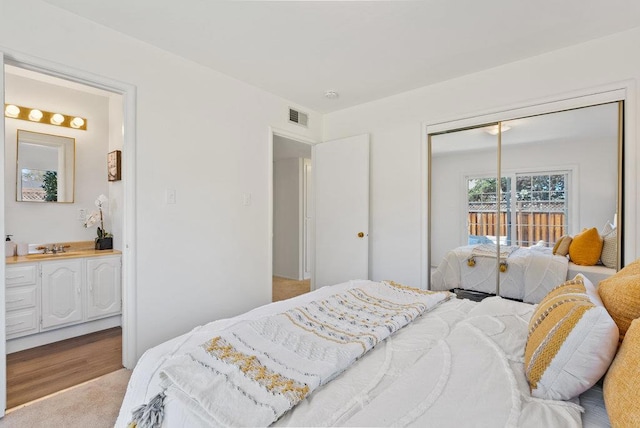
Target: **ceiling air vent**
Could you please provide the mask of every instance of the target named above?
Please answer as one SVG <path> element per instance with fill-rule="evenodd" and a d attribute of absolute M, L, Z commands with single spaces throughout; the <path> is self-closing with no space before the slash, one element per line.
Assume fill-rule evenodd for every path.
<path fill-rule="evenodd" d="M 289 108 L 289 121 L 300 125 L 306 127 L 308 127 L 308 114 Z"/>

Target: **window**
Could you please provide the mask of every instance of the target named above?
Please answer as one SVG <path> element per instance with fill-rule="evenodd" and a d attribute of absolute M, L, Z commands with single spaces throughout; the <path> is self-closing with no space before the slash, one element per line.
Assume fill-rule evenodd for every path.
<path fill-rule="evenodd" d="M 543 240 L 545 246 L 553 246 L 560 237 L 568 233 L 569 208 L 568 185 L 571 171 L 553 171 L 549 172 L 515 173 L 501 177 L 500 218 L 500 231 L 497 230 L 497 197 L 496 178 L 480 177 L 467 177 L 468 193 L 467 200 L 468 214 L 468 244 L 495 243 L 499 238 L 501 244 L 528 247 Z"/>

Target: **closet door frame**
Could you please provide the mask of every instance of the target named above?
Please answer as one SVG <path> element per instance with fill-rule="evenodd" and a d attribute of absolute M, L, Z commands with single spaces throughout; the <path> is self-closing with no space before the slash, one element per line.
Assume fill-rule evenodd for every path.
<path fill-rule="evenodd" d="M 640 209 L 640 201 L 636 199 L 638 175 L 637 165 L 640 161 L 637 140 L 629 138 L 636 135 L 636 83 L 630 80 L 595 88 L 587 89 L 541 100 L 478 113 L 459 118 L 434 122 L 423 122 L 422 126 L 421 187 L 422 226 L 421 241 L 421 288 L 430 289 L 430 279 L 432 262 L 430 248 L 431 227 L 430 220 L 431 216 L 430 209 L 431 185 L 429 179 L 431 162 L 430 135 L 451 131 L 488 125 L 529 116 L 533 116 L 601 104 L 620 101 L 624 102 L 623 114 L 619 117 L 622 127 L 622 134 L 628 139 L 622 148 L 620 143 L 618 148 L 625 151 L 619 153 L 618 196 L 618 208 L 621 209 L 624 239 L 620 238 L 618 242 L 618 255 L 628 262 L 638 257 L 638 245 L 640 228 L 636 226 L 638 213 Z M 619 263 L 622 268 L 624 263 Z"/>

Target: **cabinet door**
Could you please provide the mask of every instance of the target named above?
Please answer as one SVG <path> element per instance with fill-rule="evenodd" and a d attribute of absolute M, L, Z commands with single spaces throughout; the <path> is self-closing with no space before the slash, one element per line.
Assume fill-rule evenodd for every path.
<path fill-rule="evenodd" d="M 83 318 L 82 307 L 81 271 L 82 267 L 82 261 L 78 259 L 56 262 L 45 262 L 41 263 L 42 283 L 42 328 L 48 328 L 71 323 L 81 322 Z"/>
<path fill-rule="evenodd" d="M 121 312 L 121 266 L 119 257 L 87 259 L 87 319 L 93 319 L 117 314 Z"/>

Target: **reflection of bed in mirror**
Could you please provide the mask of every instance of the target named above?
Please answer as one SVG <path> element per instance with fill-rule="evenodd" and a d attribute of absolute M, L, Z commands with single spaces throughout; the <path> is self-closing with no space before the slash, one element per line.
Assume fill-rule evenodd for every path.
<path fill-rule="evenodd" d="M 595 228 L 624 214 L 620 183 L 623 146 L 623 140 L 619 118 L 621 103 L 613 102 L 501 121 L 454 124 L 451 128 L 441 127 L 429 132 L 429 220 L 428 261 L 431 269 L 430 286 L 433 290 L 460 288 L 494 294 L 535 303 L 549 289 L 579 271 L 597 283 L 625 264 L 620 250 L 622 230 L 617 235 L 617 261 L 612 269 L 602 266 L 577 266 L 565 258 L 551 255 L 554 244 L 564 235 L 574 236 L 584 229 Z M 494 245 L 499 242 L 501 247 L 519 247 L 507 260 L 507 270 L 498 274 L 500 260 L 497 256 L 476 258 L 474 266 L 469 266 L 468 260 L 475 245 Z"/>
<path fill-rule="evenodd" d="M 492 244 L 479 244 L 459 247 L 448 252 L 431 276 L 431 290 L 448 290 L 456 288 L 490 294 L 496 294 L 496 277 L 499 271 L 500 279 L 499 294 L 504 297 L 515 299 L 530 303 L 537 303 L 552 289 L 566 280 L 568 268 L 568 258 L 551 254 L 553 249 L 539 245 L 535 245 L 527 248 L 511 246 L 501 248 L 500 266 L 496 268 L 496 246 Z"/>

